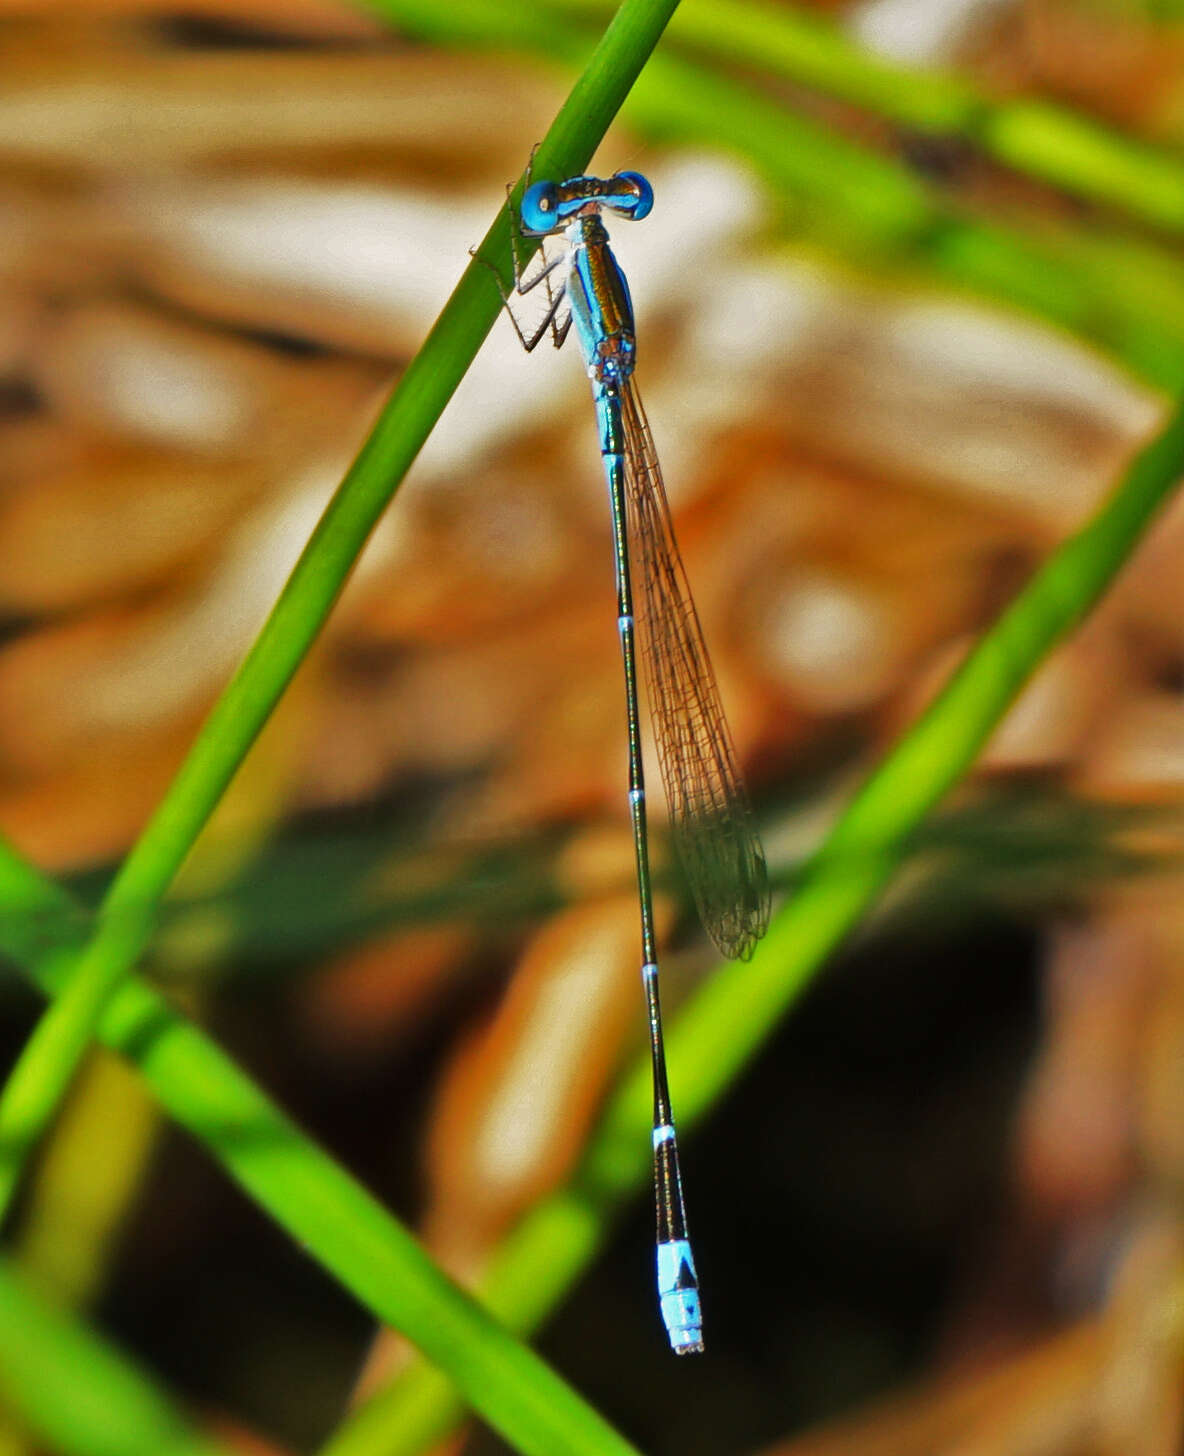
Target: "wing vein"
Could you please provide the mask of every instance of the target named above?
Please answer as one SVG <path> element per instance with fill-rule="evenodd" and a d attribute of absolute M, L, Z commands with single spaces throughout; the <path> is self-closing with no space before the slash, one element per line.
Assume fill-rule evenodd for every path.
<path fill-rule="evenodd" d="M 631 561 L 636 562 L 643 588 L 642 637 L 652 720 L 675 845 L 706 931 L 725 957 L 747 959 L 769 923 L 770 899 L 766 862 L 755 827 L 703 635 L 676 542 L 661 473 L 640 399 L 630 379 L 621 394 L 626 452 L 626 489 Z"/>

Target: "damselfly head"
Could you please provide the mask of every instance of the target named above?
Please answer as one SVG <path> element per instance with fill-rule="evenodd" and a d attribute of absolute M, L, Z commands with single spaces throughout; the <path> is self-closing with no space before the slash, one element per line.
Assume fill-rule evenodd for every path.
<path fill-rule="evenodd" d="M 605 209 L 630 220 L 641 220 L 653 209 L 653 191 L 648 179 L 636 172 L 620 172 L 607 179 L 584 176 L 573 177 L 561 183 L 541 182 L 532 184 L 523 195 L 520 212 L 523 231 L 528 234 L 539 235 L 555 232 L 584 211 L 595 212 Z"/>

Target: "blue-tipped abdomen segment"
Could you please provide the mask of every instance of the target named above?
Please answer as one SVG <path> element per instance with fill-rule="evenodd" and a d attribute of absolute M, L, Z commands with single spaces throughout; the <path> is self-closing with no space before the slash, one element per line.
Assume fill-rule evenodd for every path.
<path fill-rule="evenodd" d="M 690 1243 L 685 1238 L 657 1244 L 657 1284 L 662 1315 L 673 1351 L 677 1354 L 701 1352 L 703 1348 L 701 1311 L 696 1271 Z"/>

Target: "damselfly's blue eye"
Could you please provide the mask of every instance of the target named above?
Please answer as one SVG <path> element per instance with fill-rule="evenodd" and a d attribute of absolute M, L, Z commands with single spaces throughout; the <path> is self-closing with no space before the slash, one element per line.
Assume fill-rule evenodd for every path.
<path fill-rule="evenodd" d="M 524 193 L 520 210 L 522 225 L 526 232 L 540 234 L 551 232 L 560 223 L 557 185 L 552 182 L 540 182 L 534 184 Z"/>
<path fill-rule="evenodd" d="M 615 174 L 614 182 L 626 184 L 625 191 L 636 194 L 636 201 L 626 208 L 622 207 L 617 209 L 633 220 L 640 220 L 647 216 L 652 209 L 654 199 L 652 186 L 642 174 L 627 171 Z"/>

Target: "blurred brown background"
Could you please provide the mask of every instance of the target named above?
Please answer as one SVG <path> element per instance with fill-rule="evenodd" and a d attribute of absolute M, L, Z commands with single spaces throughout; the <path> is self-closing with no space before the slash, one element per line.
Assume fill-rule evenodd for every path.
<path fill-rule="evenodd" d="M 591 1275 L 541 1336 L 541 1349 L 647 1452 L 1169 1456 L 1181 1450 L 1184 923 L 1176 866 L 1184 749 L 1184 507 L 1173 507 L 1104 605 L 1028 689 L 968 783 L 927 830 L 891 898 L 686 1151 L 713 1354 L 693 1372 L 666 1359 L 650 1299 L 650 1210 L 640 1198 Z M 436 49 L 354 7 L 296 1 L 93 4 L 6 4 L 0 23 L 0 830 L 35 862 L 94 895 L 160 798 L 205 712 L 253 638 L 319 512 L 566 91 L 567 77 L 536 58 Z M 643 1036 L 608 528 L 587 387 L 574 354 L 526 358 L 502 321 L 397 498 L 331 621 L 185 873 L 151 967 L 275 1094 L 467 1278 L 518 1214 L 569 1169 L 606 1088 Z M 614 234 L 640 316 L 640 376 L 700 611 L 780 889 L 864 770 L 899 734 L 1038 561 L 1089 514 L 1163 405 L 1099 355 L 1017 312 L 847 264 L 785 232 L 781 202 L 736 158 L 653 144 L 620 128 L 594 165 L 645 170 L 658 196 L 652 218 Z M 95 1060 L 29 1189 L 11 1236 L 21 1257 L 135 1351 L 243 1449 L 312 1450 L 337 1420 L 372 1334 L 363 1316 L 174 1133 L 115 1065 Z M 1112 0 L 866 0 L 824 8 L 868 45 L 909 64 L 953 66 L 1002 95 L 1044 94 L 1176 147 L 1184 140 L 1184 30 L 1149 7 Z M 1065 201 L 969 158 L 951 158 L 942 180 L 985 214 L 1062 215 Z M 671 876 L 663 880 L 671 1006 L 713 963 Z M 3 1046 L 15 1056 L 37 1010 L 14 976 L 4 981 Z M 774 1237 L 785 1264 L 754 1268 L 751 1249 Z M 383 1342 L 369 1379 L 405 1357 Z"/>

